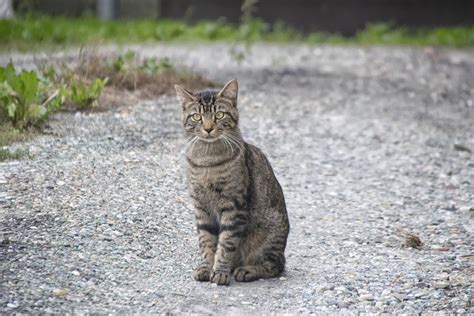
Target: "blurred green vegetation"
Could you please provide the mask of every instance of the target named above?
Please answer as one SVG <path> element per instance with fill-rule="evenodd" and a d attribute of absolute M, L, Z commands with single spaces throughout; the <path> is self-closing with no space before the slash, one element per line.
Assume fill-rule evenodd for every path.
<path fill-rule="evenodd" d="M 462 47 L 474 46 L 474 26 L 466 27 L 448 27 L 428 29 L 421 28 L 413 29 L 394 27 L 390 24 L 382 23 L 371 24 L 351 37 L 344 37 L 336 34 L 320 33 L 303 34 L 282 23 L 277 23 L 270 25 L 260 20 L 250 19 L 239 25 L 233 25 L 220 21 L 204 21 L 192 23 L 170 20 L 100 21 L 93 17 L 72 18 L 39 16 L 35 17 L 31 16 L 7 20 L 0 20 L 0 49 L 5 50 L 11 49 L 26 50 L 41 47 L 51 47 L 88 44 L 97 42 L 130 43 L 166 41 L 191 42 L 206 41 L 224 41 L 233 42 L 238 41 L 253 42 L 257 41 L 323 43 L 336 44 L 385 45 L 424 45 Z"/>

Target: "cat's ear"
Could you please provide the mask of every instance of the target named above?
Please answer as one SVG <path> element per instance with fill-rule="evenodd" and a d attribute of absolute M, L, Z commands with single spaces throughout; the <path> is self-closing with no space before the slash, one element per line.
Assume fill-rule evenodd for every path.
<path fill-rule="evenodd" d="M 233 104 L 236 108 L 237 104 L 238 88 L 238 83 L 236 79 L 234 79 L 225 84 L 225 85 L 219 92 L 217 95 L 219 97 L 223 97 L 228 99 L 232 101 Z"/>
<path fill-rule="evenodd" d="M 183 105 L 189 102 L 193 102 L 197 100 L 197 98 L 189 91 L 177 84 L 175 84 L 174 87 L 177 95 L 180 101 Z"/>

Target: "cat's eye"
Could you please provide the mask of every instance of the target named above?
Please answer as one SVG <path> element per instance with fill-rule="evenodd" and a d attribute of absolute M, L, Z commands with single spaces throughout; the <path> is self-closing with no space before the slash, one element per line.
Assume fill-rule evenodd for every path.
<path fill-rule="evenodd" d="M 201 115 L 199 113 L 195 113 L 191 116 L 194 121 L 200 121 L 201 119 Z"/>
<path fill-rule="evenodd" d="M 225 114 L 224 113 L 219 111 L 220 112 L 215 113 L 215 118 L 217 119 L 221 119 L 223 118 Z"/>

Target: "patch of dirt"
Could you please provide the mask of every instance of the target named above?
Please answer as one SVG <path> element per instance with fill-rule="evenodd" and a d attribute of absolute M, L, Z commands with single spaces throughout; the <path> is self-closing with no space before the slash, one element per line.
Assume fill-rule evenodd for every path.
<path fill-rule="evenodd" d="M 153 99 L 162 95 L 174 93 L 174 84 L 179 84 L 193 90 L 219 87 L 219 83 L 209 80 L 198 74 L 186 69 L 179 68 L 172 64 L 162 71 L 152 72 L 148 72 L 142 68 L 140 62 L 146 62 L 134 57 L 124 69 L 117 70 L 113 64 L 117 62 L 122 56 L 104 55 L 95 50 L 85 51 L 80 53 L 79 60 L 75 72 L 83 77 L 84 81 L 92 81 L 98 78 L 108 78 L 108 83 L 101 96 L 100 101 L 100 106 L 93 110 L 100 111 L 121 105 L 131 105 L 140 101 Z"/>
<path fill-rule="evenodd" d="M 408 232 L 402 232 L 403 241 L 403 245 L 401 246 L 408 248 L 413 248 L 419 250 L 423 247 L 423 243 L 420 238 L 416 235 L 412 234 Z"/>

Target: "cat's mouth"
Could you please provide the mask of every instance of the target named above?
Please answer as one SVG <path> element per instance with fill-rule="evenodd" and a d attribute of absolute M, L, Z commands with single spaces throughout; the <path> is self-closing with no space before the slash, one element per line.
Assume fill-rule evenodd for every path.
<path fill-rule="evenodd" d="M 219 139 L 219 136 L 215 137 L 217 136 L 209 135 L 202 135 L 198 137 L 200 138 L 199 139 L 205 142 L 210 143 L 214 142 Z"/>

